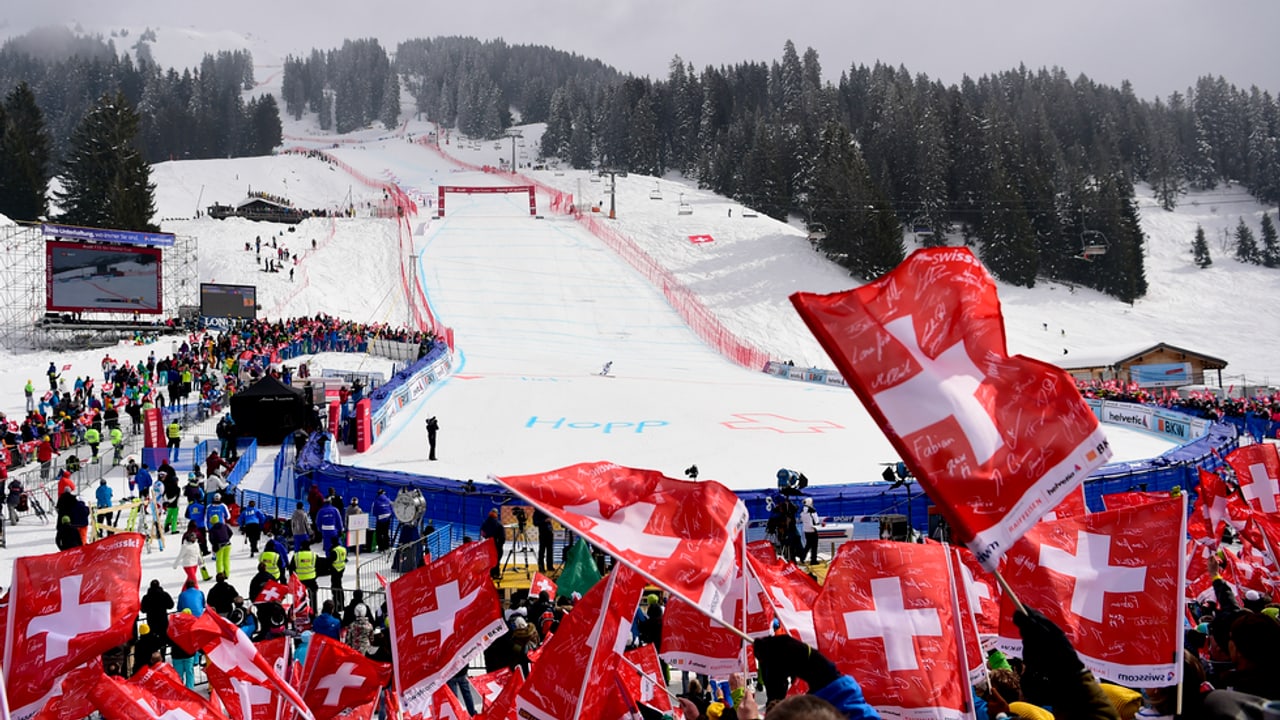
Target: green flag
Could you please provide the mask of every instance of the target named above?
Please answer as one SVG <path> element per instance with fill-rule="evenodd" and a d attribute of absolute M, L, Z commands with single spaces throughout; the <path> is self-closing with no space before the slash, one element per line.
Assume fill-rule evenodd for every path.
<path fill-rule="evenodd" d="M 561 573 L 557 581 L 557 596 L 569 596 L 575 592 L 584 597 L 588 590 L 601 579 L 589 544 L 580 539 L 568 548 L 566 560 Z"/>

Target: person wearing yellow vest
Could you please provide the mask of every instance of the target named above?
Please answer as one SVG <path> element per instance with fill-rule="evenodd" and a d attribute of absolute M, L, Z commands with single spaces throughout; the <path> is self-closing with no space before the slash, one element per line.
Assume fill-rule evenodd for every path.
<path fill-rule="evenodd" d="M 328 558 L 330 565 L 330 587 L 333 599 L 337 607 L 345 607 L 345 601 L 343 583 L 343 576 L 347 562 L 348 549 L 339 542 L 330 549 Z"/>
<path fill-rule="evenodd" d="M 264 566 L 264 570 L 270 575 L 273 580 L 281 581 L 280 564 L 280 557 L 278 553 L 270 549 L 265 549 L 260 556 L 260 564 Z"/>
<path fill-rule="evenodd" d="M 122 430 L 117 426 L 109 428 L 109 441 L 113 449 L 113 457 L 112 462 L 113 466 L 118 466 L 123 462 L 124 444 Z"/>
<path fill-rule="evenodd" d="M 85 430 L 84 439 L 91 449 L 91 461 L 97 462 L 99 453 L 99 446 L 101 442 L 101 435 L 99 430 L 92 426 Z"/>
<path fill-rule="evenodd" d="M 167 427 L 166 431 L 167 439 L 167 446 L 169 450 L 169 460 L 173 463 L 177 463 L 181 439 L 181 428 L 177 421 L 173 419 Z"/>
<path fill-rule="evenodd" d="M 307 588 L 308 592 L 310 607 L 314 609 L 317 605 L 318 586 L 317 579 L 317 563 L 318 557 L 316 553 L 310 549 L 310 543 L 305 543 L 299 551 L 295 553 L 289 565 L 290 569 L 295 572 L 300 582 Z"/>

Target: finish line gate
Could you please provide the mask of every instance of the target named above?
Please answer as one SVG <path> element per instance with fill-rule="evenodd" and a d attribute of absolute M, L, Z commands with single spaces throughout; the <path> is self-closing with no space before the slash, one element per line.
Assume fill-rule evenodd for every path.
<path fill-rule="evenodd" d="M 443 218 L 446 212 L 446 193 L 477 194 L 510 193 L 520 193 L 527 192 L 529 200 L 529 210 L 531 216 L 537 216 L 535 187 L 531 185 L 521 185 L 517 186 L 438 186 L 438 217 Z"/>

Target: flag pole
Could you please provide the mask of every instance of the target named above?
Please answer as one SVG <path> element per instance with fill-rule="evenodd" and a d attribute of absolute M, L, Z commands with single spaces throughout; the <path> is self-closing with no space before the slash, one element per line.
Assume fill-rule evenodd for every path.
<path fill-rule="evenodd" d="M 617 655 L 625 663 L 643 677 L 647 677 L 663 690 L 672 700 L 678 700 L 679 696 L 671 692 L 666 686 L 665 682 L 660 682 L 641 667 L 623 655 Z"/>
<path fill-rule="evenodd" d="M 1002 575 L 997 569 L 992 571 L 1003 590 L 1011 600 L 1015 606 L 1016 610 L 1026 615 L 1029 615 L 1026 608 L 1021 602 L 1013 590 Z"/>

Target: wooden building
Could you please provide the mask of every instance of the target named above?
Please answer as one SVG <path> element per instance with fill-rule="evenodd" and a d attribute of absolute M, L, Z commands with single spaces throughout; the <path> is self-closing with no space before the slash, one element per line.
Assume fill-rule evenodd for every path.
<path fill-rule="evenodd" d="M 1222 370 L 1228 365 L 1227 361 L 1204 353 L 1163 343 L 1145 344 L 1124 347 L 1100 348 L 1087 353 L 1063 356 L 1054 360 L 1057 365 L 1081 381 L 1099 381 L 1114 380 L 1125 384 L 1136 382 L 1142 387 L 1177 387 L 1185 385 L 1222 385 Z"/>

